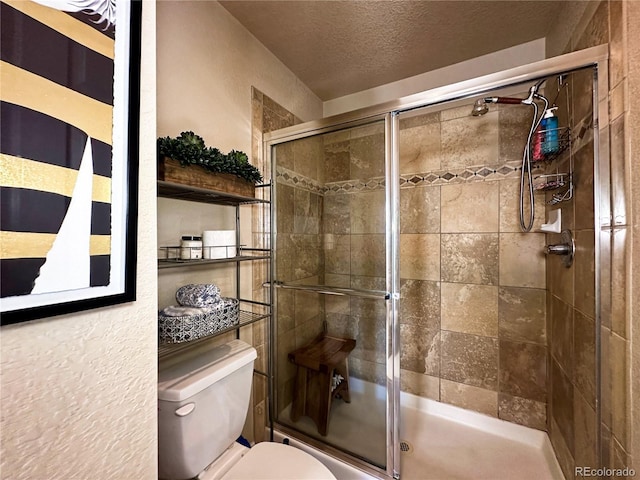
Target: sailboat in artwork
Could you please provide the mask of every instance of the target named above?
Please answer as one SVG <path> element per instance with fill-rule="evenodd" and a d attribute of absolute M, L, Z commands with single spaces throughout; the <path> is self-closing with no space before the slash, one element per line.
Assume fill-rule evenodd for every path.
<path fill-rule="evenodd" d="M 51 249 L 47 254 L 46 259 L 35 282 L 32 294 L 72 290 L 90 287 L 90 252 L 91 230 L 93 183 L 93 163 L 91 143 L 91 138 L 87 137 L 86 143 L 77 178 L 69 207 Z"/>

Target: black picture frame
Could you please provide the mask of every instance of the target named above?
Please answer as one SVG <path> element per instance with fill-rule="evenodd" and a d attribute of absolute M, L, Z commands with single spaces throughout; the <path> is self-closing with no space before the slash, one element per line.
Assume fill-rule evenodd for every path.
<path fill-rule="evenodd" d="M 0 245 L 0 291 L 5 285 L 5 291 L 0 299 L 0 326 L 136 301 L 136 285 L 138 202 L 141 29 L 142 2 L 138 0 L 116 0 L 111 23 L 113 41 L 111 102 L 112 138 L 95 147 L 93 135 L 87 133 L 83 161 L 88 147 L 93 176 L 86 182 L 92 185 L 91 205 L 82 223 L 90 225 L 90 251 L 82 256 L 84 283 L 86 275 L 86 263 L 90 264 L 90 285 L 58 291 L 54 288 L 43 293 L 24 292 L 18 288 L 24 271 L 20 266 L 34 263 L 27 248 L 28 242 L 20 244 L 17 240 L 39 238 L 41 230 L 32 230 L 44 219 L 30 211 L 32 203 L 11 201 L 15 198 L 46 198 L 57 195 L 69 204 L 74 200 L 76 188 L 70 198 L 58 193 L 42 192 L 32 179 L 13 181 L 10 167 L 0 177 L 2 209 L 0 216 L 0 232 L 3 236 Z M 61 120 L 33 104 L 22 105 L 28 83 L 23 78 L 32 79 L 38 68 L 38 58 L 45 64 L 49 61 L 34 47 L 30 48 L 19 42 L 31 38 L 29 28 L 41 29 L 53 38 L 44 47 L 48 48 L 60 41 L 60 36 L 71 36 L 66 49 L 91 50 L 71 31 L 55 31 L 56 19 L 72 17 L 83 24 L 76 29 L 85 31 L 89 28 L 105 33 L 103 12 L 72 11 L 58 6 L 49 0 L 30 2 L 1 3 L 2 33 L 1 59 L 10 71 L 16 71 L 15 92 L 3 82 L 3 89 L 0 93 L 2 121 L 0 125 L 0 151 L 5 162 L 9 162 L 15 171 L 17 164 L 44 165 L 38 160 L 19 154 L 21 150 L 35 150 L 38 142 L 19 137 L 31 134 L 16 126 L 16 118 L 23 122 L 32 115 L 30 125 L 34 125 L 33 117 L 52 122 Z M 96 164 L 99 148 L 105 151 L 104 144 L 110 152 L 106 200 L 96 200 Z M 68 69 L 78 67 L 86 70 L 70 73 L 67 78 L 83 78 L 80 88 L 91 89 L 91 80 L 97 76 L 82 52 L 82 61 L 74 63 L 69 59 Z M 101 214 L 102 228 L 108 228 L 109 235 L 95 235 L 98 215 L 95 211 Z M 101 240 L 102 251 L 94 255 L 94 238 Z M 20 229 L 20 222 L 33 229 L 25 231 L 15 231 L 16 223 Z M 58 266 L 57 272 L 64 277 L 68 272 Z M 52 87 L 59 89 L 58 79 L 53 78 Z M 54 232 L 47 232 L 48 238 L 61 237 Z M 74 270 L 74 261 L 67 262 L 69 271 Z M 65 112 L 70 111 L 72 102 L 66 102 Z M 46 22 L 51 14 L 53 27 Z M 34 58 L 28 58 L 28 52 L 35 52 Z M 104 39 L 93 34 L 101 44 Z"/>

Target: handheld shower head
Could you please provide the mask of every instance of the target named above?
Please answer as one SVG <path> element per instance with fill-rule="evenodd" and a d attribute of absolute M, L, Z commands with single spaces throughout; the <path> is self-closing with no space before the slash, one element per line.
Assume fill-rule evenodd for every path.
<path fill-rule="evenodd" d="M 472 115 L 475 116 L 480 116 L 486 114 L 488 111 L 488 107 L 486 102 L 484 101 L 487 99 L 481 98 L 476 101 L 473 107 L 472 111 Z"/>
<path fill-rule="evenodd" d="M 538 91 L 540 87 L 547 79 L 542 79 L 530 88 L 528 98 L 500 97 L 486 97 L 477 99 L 472 110 L 472 116 L 480 116 L 485 114 L 488 112 L 488 108 L 486 104 L 492 103 L 501 104 L 515 104 L 534 105 L 534 100 L 541 100 L 546 101 L 543 95 L 539 94 Z"/>
<path fill-rule="evenodd" d="M 522 99 L 509 97 L 485 97 L 477 100 L 474 105 L 472 111 L 472 116 L 480 116 L 486 114 L 489 110 L 487 104 L 491 103 L 502 104 L 520 104 L 525 103 L 526 99 Z"/>

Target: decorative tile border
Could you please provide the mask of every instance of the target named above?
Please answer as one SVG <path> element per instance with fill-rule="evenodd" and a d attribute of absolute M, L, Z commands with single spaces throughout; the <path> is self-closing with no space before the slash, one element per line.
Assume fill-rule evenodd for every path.
<path fill-rule="evenodd" d="M 356 193 L 366 191 L 371 191 L 384 189 L 385 183 L 385 177 L 375 177 L 364 180 L 352 180 L 337 182 L 332 182 L 325 184 L 324 191 L 325 195 L 352 193 Z"/>
<path fill-rule="evenodd" d="M 287 169 L 283 167 L 277 167 L 276 176 L 276 181 L 289 186 L 309 191 L 316 194 L 323 195 L 326 189 L 319 181 L 306 177 L 300 174 Z"/>
<path fill-rule="evenodd" d="M 460 183 L 465 183 L 494 180 L 499 180 L 512 177 L 519 177 L 521 169 L 521 162 L 509 162 L 502 165 L 492 166 L 481 165 L 457 169 L 434 171 L 425 173 L 400 175 L 400 187 L 403 188 Z"/>
<path fill-rule="evenodd" d="M 422 173 L 400 175 L 400 188 L 406 188 L 486 181 L 492 181 L 515 177 L 519 177 L 522 164 L 518 161 L 505 163 L 501 165 L 489 166 L 484 165 Z M 330 195 L 371 191 L 384 189 L 385 177 L 375 177 L 363 180 L 358 179 L 336 182 L 330 182 L 323 185 L 316 180 L 310 179 L 290 170 L 278 166 L 277 173 L 277 182 L 322 195 Z"/>

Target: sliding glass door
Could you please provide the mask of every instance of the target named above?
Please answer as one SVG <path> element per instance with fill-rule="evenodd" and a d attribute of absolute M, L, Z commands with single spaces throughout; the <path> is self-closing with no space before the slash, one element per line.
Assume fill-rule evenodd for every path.
<path fill-rule="evenodd" d="M 384 138 L 390 120 L 383 118 L 372 122 L 288 140 L 272 146 L 271 157 L 274 178 L 273 237 L 276 252 L 274 260 L 275 350 L 274 414 L 276 422 L 326 446 L 347 454 L 386 471 L 389 466 L 389 445 L 393 444 L 390 430 L 395 423 L 389 419 L 393 366 L 386 362 L 392 360 L 393 334 L 392 283 L 388 274 L 392 242 L 389 225 L 392 210 L 388 206 L 390 194 L 387 190 L 388 144 Z"/>

